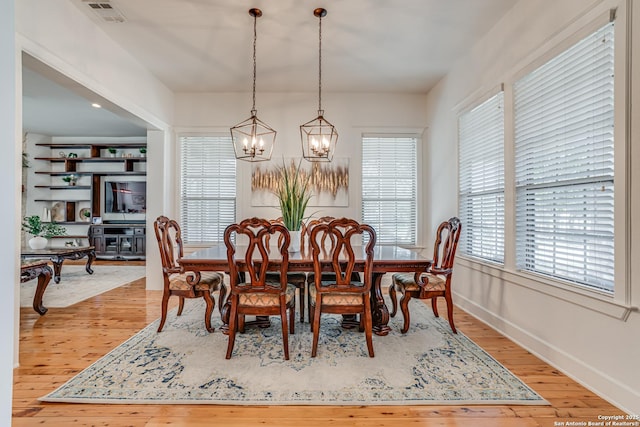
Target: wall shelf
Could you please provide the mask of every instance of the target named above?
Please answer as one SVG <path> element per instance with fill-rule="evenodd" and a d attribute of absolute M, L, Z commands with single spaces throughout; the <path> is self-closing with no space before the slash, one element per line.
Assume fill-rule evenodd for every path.
<path fill-rule="evenodd" d="M 88 230 L 93 226 L 88 219 L 101 216 L 102 212 L 101 188 L 104 177 L 146 177 L 146 155 L 138 151 L 147 147 L 146 142 L 116 143 L 102 143 L 36 143 L 34 147 L 42 147 L 50 149 L 49 153 L 41 149 L 33 159 L 38 166 L 46 165 L 50 168 L 42 167 L 30 173 L 36 176 L 49 177 L 50 184 L 43 181 L 40 177 L 32 188 L 42 189 L 34 200 L 44 209 L 51 209 L 53 222 L 68 227 L 69 235 L 56 236 L 55 239 L 89 239 L 90 245 L 95 239 Z M 145 247 L 144 237 L 146 232 L 144 223 L 135 226 L 131 224 L 121 233 L 116 233 L 116 239 L 108 238 L 97 238 L 98 246 L 103 246 L 103 255 L 144 257 Z M 59 179 L 73 174 L 77 176 L 82 185 L 68 185 Z M 107 235 L 113 230 L 105 223 L 105 227 L 96 229 L 102 231 Z M 117 251 L 112 250 L 112 240 L 118 240 Z M 114 147 L 118 152 L 113 155 L 107 150 Z M 87 211 L 92 215 L 88 218 L 83 217 Z M 42 190 L 55 191 L 46 195 Z M 78 157 L 67 157 L 72 152 Z M 128 237 L 129 233 L 136 234 Z M 73 193 L 66 192 L 73 189 Z"/>

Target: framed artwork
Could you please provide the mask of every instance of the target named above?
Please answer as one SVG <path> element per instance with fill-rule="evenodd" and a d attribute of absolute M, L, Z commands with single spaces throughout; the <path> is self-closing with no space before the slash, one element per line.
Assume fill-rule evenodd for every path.
<path fill-rule="evenodd" d="M 280 171 L 284 164 L 288 167 L 295 167 L 299 164 L 304 174 L 303 179 L 308 177 L 313 195 L 309 202 L 308 207 L 333 206 L 344 207 L 348 206 L 349 170 L 349 158 L 334 158 L 332 162 L 311 162 L 297 158 L 285 158 L 280 161 L 259 162 L 252 165 L 251 188 L 251 206 L 263 206 L 279 207 L 278 199 L 274 194 L 281 180 Z"/>

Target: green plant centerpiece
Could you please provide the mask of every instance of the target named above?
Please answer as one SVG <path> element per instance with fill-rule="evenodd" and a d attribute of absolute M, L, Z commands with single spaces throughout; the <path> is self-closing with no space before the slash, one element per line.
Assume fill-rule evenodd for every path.
<path fill-rule="evenodd" d="M 43 249 L 47 243 L 47 239 L 57 236 L 66 235 L 66 228 L 54 222 L 42 222 L 41 218 L 37 215 L 33 215 L 24 218 L 22 224 L 22 230 L 32 235 L 34 237 L 29 240 L 29 246 L 33 249 Z"/>
<path fill-rule="evenodd" d="M 280 181 L 276 193 L 279 201 L 283 223 L 290 232 L 291 236 L 290 251 L 299 251 L 300 245 L 300 232 L 305 216 L 305 211 L 308 203 L 312 195 L 310 189 L 310 174 L 306 174 L 301 169 L 301 161 L 296 165 L 293 161 L 288 167 L 283 160 L 283 165 L 279 168 L 280 176 Z"/>

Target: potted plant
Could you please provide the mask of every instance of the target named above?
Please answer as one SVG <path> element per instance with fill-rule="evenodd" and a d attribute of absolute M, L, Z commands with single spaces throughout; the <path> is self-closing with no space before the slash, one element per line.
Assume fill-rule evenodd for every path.
<path fill-rule="evenodd" d="M 40 217 L 37 215 L 33 215 L 24 218 L 22 224 L 22 230 L 34 236 L 29 241 L 29 246 L 33 249 L 45 249 L 48 239 L 55 236 L 66 235 L 66 228 L 53 222 L 47 223 L 42 222 Z"/>
<path fill-rule="evenodd" d="M 139 147 L 140 156 L 142 157 L 146 157 L 147 149 L 146 147 L 141 147 L 140 149 Z"/>
<path fill-rule="evenodd" d="M 108 147 L 107 149 L 111 156 L 112 157 L 116 157 L 117 149 L 114 147 Z"/>
<path fill-rule="evenodd" d="M 61 178 L 67 183 L 67 184 L 71 186 L 75 186 L 77 181 L 77 176 L 73 174 L 69 175 L 67 175 Z"/>
<path fill-rule="evenodd" d="M 301 159 L 297 166 L 293 161 L 289 167 L 283 163 L 279 170 L 281 179 L 276 192 L 279 201 L 283 222 L 285 226 L 289 231 L 291 236 L 290 251 L 295 252 L 300 251 L 300 231 L 304 218 L 305 211 L 308 203 L 311 197 L 310 186 L 310 174 L 304 174 L 301 170 L 300 165 Z"/>

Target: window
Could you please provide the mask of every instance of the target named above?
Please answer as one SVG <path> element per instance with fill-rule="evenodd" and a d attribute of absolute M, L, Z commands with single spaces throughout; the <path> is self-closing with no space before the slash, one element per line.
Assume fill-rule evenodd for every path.
<path fill-rule="evenodd" d="M 613 132 L 614 122 L 613 94 L 614 82 L 614 23 L 609 23 L 515 83 L 514 90 L 515 131 L 516 217 L 516 258 L 518 268 L 568 280 L 587 287 L 612 293 L 614 285 L 614 150 Z"/>
<path fill-rule="evenodd" d="M 207 244 L 223 241 L 223 233 L 227 225 L 235 222 L 236 202 L 236 161 L 233 147 L 230 136 L 181 136 L 180 141 L 181 167 L 180 176 L 181 187 L 180 192 L 180 221 L 184 244 Z"/>
<path fill-rule="evenodd" d="M 363 221 L 375 228 L 377 235 L 377 244 L 384 245 L 402 244 L 407 245 L 416 245 L 417 239 L 417 138 L 410 136 L 363 136 L 362 143 L 362 211 Z"/>
<path fill-rule="evenodd" d="M 502 91 L 459 117 L 458 135 L 459 143 L 459 214 L 463 227 L 459 245 L 462 253 L 500 263 L 504 262 L 504 94 Z"/>

